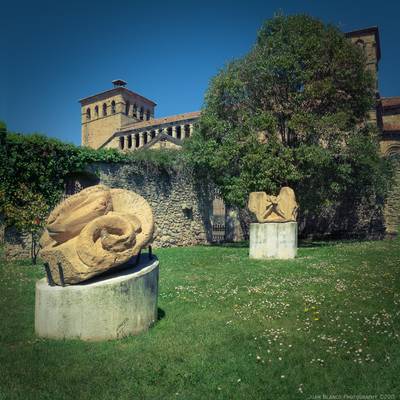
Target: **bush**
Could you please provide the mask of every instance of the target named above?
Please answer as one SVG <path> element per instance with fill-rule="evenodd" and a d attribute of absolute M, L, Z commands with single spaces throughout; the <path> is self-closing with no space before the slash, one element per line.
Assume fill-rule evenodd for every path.
<path fill-rule="evenodd" d="M 65 143 L 39 134 L 25 135 L 17 133 L 7 132 L 5 123 L 0 123 L 0 211 L 4 216 L 5 224 L 9 226 L 15 226 L 19 231 L 31 234 L 33 239 L 32 259 L 36 259 L 37 237 L 43 226 L 48 213 L 60 200 L 65 190 L 64 186 L 66 177 L 83 172 L 91 164 L 98 162 L 112 163 L 121 162 L 132 164 L 132 168 L 146 166 L 150 173 L 152 169 L 165 170 L 178 169 L 183 167 L 182 157 L 179 151 L 169 150 L 148 150 L 135 152 L 127 154 L 114 149 L 106 149 L 96 150 Z"/>

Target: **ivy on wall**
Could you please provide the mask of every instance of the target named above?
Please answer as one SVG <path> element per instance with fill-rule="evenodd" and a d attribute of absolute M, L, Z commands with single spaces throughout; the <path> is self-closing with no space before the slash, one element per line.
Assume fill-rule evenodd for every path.
<path fill-rule="evenodd" d="M 4 216 L 6 225 L 13 225 L 21 231 L 31 233 L 40 229 L 43 225 L 49 210 L 57 204 L 64 192 L 65 178 L 83 171 L 91 164 L 100 162 L 107 163 L 130 163 L 133 169 L 161 170 L 168 172 L 182 168 L 183 158 L 179 151 L 173 150 L 147 150 L 126 154 L 114 149 L 106 149 L 96 150 L 67 143 L 38 134 L 26 135 L 7 131 L 6 125 L 0 121 L 0 211 Z"/>

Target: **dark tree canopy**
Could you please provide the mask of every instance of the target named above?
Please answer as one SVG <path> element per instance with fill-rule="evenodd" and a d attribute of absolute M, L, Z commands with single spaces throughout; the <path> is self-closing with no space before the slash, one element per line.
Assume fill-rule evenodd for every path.
<path fill-rule="evenodd" d="M 378 153 L 378 145 L 374 128 L 366 123 L 368 113 L 374 105 L 375 87 L 374 77 L 366 68 L 366 60 L 363 51 L 353 44 L 336 28 L 304 15 L 291 16 L 278 16 L 266 22 L 259 32 L 256 43 L 248 55 L 227 65 L 213 78 L 207 91 L 198 129 L 187 145 L 191 159 L 198 170 L 210 176 L 220 188 L 222 196 L 228 203 L 243 206 L 251 191 L 276 192 L 283 185 L 290 185 L 298 191 L 302 209 L 326 204 L 346 195 L 357 197 L 383 189 L 382 179 L 384 167 Z"/>

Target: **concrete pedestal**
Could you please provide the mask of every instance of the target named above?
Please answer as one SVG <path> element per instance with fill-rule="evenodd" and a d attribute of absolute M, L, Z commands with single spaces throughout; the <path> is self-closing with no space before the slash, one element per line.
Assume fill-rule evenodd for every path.
<path fill-rule="evenodd" d="M 49 286 L 45 278 L 36 283 L 35 326 L 36 334 L 41 337 L 59 339 L 103 340 L 120 338 L 130 335 L 135 335 L 147 330 L 157 319 L 158 312 L 157 307 L 159 267 L 159 261 L 154 257 L 148 261 L 147 254 L 142 256 L 143 260 L 137 267 L 123 270 L 110 275 L 96 278 L 80 284 L 62 287 L 58 286 Z"/>
<path fill-rule="evenodd" d="M 254 223 L 250 224 L 250 244 L 249 257 L 256 259 L 291 259 L 295 257 L 297 253 L 297 222 L 286 222 L 284 223 Z"/>

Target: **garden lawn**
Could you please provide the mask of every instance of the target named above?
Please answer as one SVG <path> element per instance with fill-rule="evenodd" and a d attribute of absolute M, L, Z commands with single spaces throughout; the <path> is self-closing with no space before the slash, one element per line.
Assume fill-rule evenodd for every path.
<path fill-rule="evenodd" d="M 247 246 L 160 249 L 156 251 L 160 264 L 159 321 L 150 331 L 137 337 L 105 342 L 55 341 L 36 338 L 34 332 L 34 281 L 44 276 L 42 265 L 34 267 L 27 261 L 11 263 L 2 262 L 0 269 L 0 399 L 97 399 L 304 399 L 345 398 L 361 399 L 353 395 L 377 395 L 369 399 L 394 399 L 400 397 L 400 241 L 316 243 L 303 244 L 296 259 L 288 261 L 249 261 Z"/>

